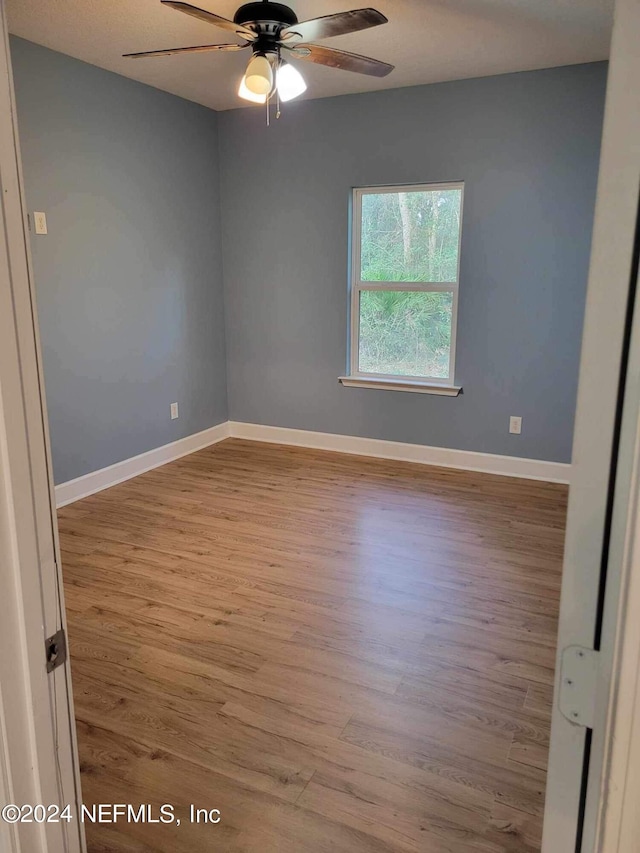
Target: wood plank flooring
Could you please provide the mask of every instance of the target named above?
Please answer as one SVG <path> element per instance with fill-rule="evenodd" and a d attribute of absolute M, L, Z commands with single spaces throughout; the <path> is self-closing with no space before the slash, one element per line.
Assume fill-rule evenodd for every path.
<path fill-rule="evenodd" d="M 62 509 L 59 514 L 84 799 L 90 803 L 174 804 L 181 824 L 120 823 L 87 827 L 90 853 L 209 853 L 532 853 L 540 845 L 567 489 L 558 485 L 233 440 L 229 440 Z M 189 822 L 189 804 L 222 812 L 217 826 Z"/>

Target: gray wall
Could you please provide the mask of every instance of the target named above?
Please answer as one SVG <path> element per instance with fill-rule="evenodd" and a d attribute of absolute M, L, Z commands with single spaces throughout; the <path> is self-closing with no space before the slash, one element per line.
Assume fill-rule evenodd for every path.
<path fill-rule="evenodd" d="M 31 236 L 56 482 L 63 482 L 227 420 L 223 295 L 220 253 L 217 114 L 210 110 L 13 37 L 11 43 L 28 207 L 48 214 L 48 236 Z M 180 419 L 170 421 L 170 402 L 179 402 Z"/>
<path fill-rule="evenodd" d="M 290 104 L 268 129 L 261 109 L 245 109 L 220 114 L 16 38 L 11 41 L 29 210 L 45 210 L 50 234 L 32 238 L 56 481 L 60 483 L 232 418 L 237 420 L 569 462 L 606 74 L 602 63 Z M 348 208 L 352 186 L 465 180 L 456 381 L 465 387 L 459 398 L 343 388 L 336 383 L 347 362 Z M 523 416 L 523 435 L 508 435 L 508 416 Z M 168 418 L 172 401 L 180 402 L 180 420 Z"/>
<path fill-rule="evenodd" d="M 558 461 L 570 461 L 579 355 L 605 89 L 606 63 L 600 63 L 284 105 L 282 118 L 266 129 L 262 110 L 239 110 L 220 114 L 222 217 L 230 417 L 236 420 Z M 352 186 L 450 181 L 465 180 L 456 381 L 465 388 L 460 398 L 343 388 L 336 382 L 347 366 L 347 317 L 348 205 Z M 523 416 L 522 436 L 508 435 L 508 415 Z"/>

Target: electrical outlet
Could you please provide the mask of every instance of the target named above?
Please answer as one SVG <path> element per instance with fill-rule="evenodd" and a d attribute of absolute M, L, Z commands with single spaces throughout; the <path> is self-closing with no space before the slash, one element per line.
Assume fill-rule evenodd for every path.
<path fill-rule="evenodd" d="M 522 430 L 522 417 L 518 416 L 511 416 L 509 420 L 509 432 L 512 434 L 520 435 Z"/>
<path fill-rule="evenodd" d="M 171 415 L 171 419 L 177 419 L 179 416 L 178 402 L 175 402 L 171 404 L 170 409 Z"/>
<path fill-rule="evenodd" d="M 34 229 L 36 234 L 40 234 L 47 235 L 47 229 L 46 216 L 44 212 L 40 212 L 34 211 L 33 215 L 34 219 Z"/>

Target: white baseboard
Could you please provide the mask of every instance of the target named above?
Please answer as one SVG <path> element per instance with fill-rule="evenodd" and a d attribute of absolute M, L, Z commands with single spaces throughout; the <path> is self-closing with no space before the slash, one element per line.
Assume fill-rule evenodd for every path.
<path fill-rule="evenodd" d="M 498 455 L 343 435 L 228 421 L 203 431 L 59 485 L 55 487 L 56 507 L 62 507 L 230 437 L 262 442 L 288 445 L 444 467 L 567 484 L 570 478 L 570 464 Z"/>
<path fill-rule="evenodd" d="M 55 486 L 56 507 L 61 507 L 122 482 L 194 452 L 219 442 L 229 437 L 229 422 L 225 422 L 205 430 L 107 467 Z"/>
<path fill-rule="evenodd" d="M 568 484 L 570 477 L 570 464 L 421 445 L 358 437 L 229 421 L 229 436 L 250 440 L 326 450 L 357 455 L 368 456 L 522 478 Z"/>

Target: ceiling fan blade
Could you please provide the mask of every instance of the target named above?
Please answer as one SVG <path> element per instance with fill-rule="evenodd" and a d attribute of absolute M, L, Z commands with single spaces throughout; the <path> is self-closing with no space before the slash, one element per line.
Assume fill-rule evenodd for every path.
<path fill-rule="evenodd" d="M 185 53 L 196 52 L 219 51 L 236 51 L 244 49 L 250 45 L 248 43 L 243 45 L 235 44 L 218 44 L 176 48 L 124 54 L 123 57 L 128 58 L 139 58 L 163 56 Z"/>
<path fill-rule="evenodd" d="M 311 44 L 302 44 L 288 49 L 292 57 L 335 68 L 378 77 L 384 77 L 394 70 L 394 66 L 371 58 L 327 47 Z"/>
<path fill-rule="evenodd" d="M 235 33 L 239 36 L 253 41 L 258 36 L 254 31 L 240 24 L 237 24 L 232 21 L 184 2 L 177 2 L 177 0 L 161 0 L 162 4 L 216 26 Z"/>
<path fill-rule="evenodd" d="M 297 34 L 306 42 L 359 31 L 387 23 L 388 19 L 383 14 L 372 8 L 360 9 L 342 12 L 301 22 L 284 29 L 281 34 L 281 38 L 287 38 Z"/>

